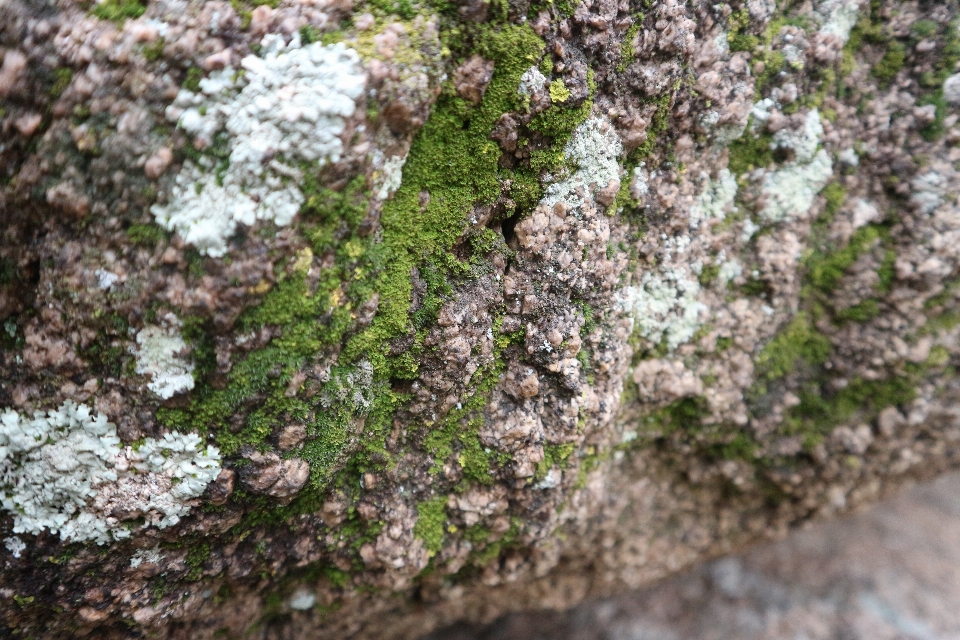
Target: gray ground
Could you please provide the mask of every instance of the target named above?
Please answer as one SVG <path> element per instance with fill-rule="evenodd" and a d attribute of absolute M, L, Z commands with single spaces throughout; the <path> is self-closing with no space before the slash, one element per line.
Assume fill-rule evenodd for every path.
<path fill-rule="evenodd" d="M 485 627 L 454 627 L 432 634 L 427 640 L 761 640 L 928 640 L 960 639 L 960 475 L 949 475 L 929 485 L 914 488 L 863 513 L 815 525 L 780 542 L 756 547 L 743 554 L 714 561 L 644 590 L 585 604 L 567 612 L 540 612 L 507 617 Z"/>

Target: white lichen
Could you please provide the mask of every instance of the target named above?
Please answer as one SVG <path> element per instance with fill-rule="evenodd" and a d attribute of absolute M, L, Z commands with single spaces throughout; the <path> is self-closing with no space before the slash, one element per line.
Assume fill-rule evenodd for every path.
<path fill-rule="evenodd" d="M 356 412 L 361 413 L 369 409 L 373 401 L 373 366 L 368 360 L 363 360 L 348 370 L 339 372 L 333 376 L 320 399 L 322 405 L 326 408 L 331 408 L 345 405 Z"/>
<path fill-rule="evenodd" d="M 300 164 L 337 162 L 342 154 L 345 119 L 352 116 L 367 81 L 357 53 L 341 44 L 324 46 L 317 42 L 303 47 L 297 34 L 288 45 L 280 36 L 268 35 L 262 41 L 264 57 L 248 56 L 241 61 L 242 74 L 228 67 L 200 81 L 200 93 L 181 90 L 166 115 L 196 137 L 199 147 L 211 145 L 220 134 L 229 154 L 227 166 L 201 165 L 188 161 L 174 183 L 168 204 L 156 204 L 150 209 L 159 224 L 176 232 L 205 255 L 222 256 L 226 251 L 226 241 L 240 223 L 249 225 L 258 220 L 268 220 L 280 226 L 289 225 L 305 198 L 298 186 Z"/>
<path fill-rule="evenodd" d="M 782 129 L 775 134 L 771 143 L 771 149 L 788 149 L 793 151 L 795 163 L 807 163 L 813 159 L 818 149 L 824 130 L 818 110 L 814 108 L 807 113 L 802 127 L 797 131 Z"/>
<path fill-rule="evenodd" d="M 960 105 L 960 73 L 956 73 L 946 78 L 943 85 L 943 97 L 950 105 L 955 106 Z"/>
<path fill-rule="evenodd" d="M 151 380 L 147 385 L 148 389 L 164 399 L 168 399 L 179 393 L 194 389 L 193 364 L 181 354 L 186 350 L 186 345 L 179 331 L 179 324 L 172 315 L 168 313 L 166 327 L 148 325 L 139 331 L 136 337 L 137 347 L 132 350 L 136 358 L 135 373 L 150 376 Z"/>
<path fill-rule="evenodd" d="M 621 140 L 612 126 L 605 120 L 595 117 L 591 117 L 575 129 L 564 149 L 566 161 L 576 167 L 573 173 L 562 180 L 549 185 L 541 202 L 550 208 L 562 201 L 576 213 L 583 205 L 586 198 L 590 198 L 596 190 L 606 187 L 613 180 L 619 181 L 620 167 L 618 160 L 623 150 Z"/>
<path fill-rule="evenodd" d="M 21 557 L 21 553 L 26 549 L 26 544 L 17 536 L 12 536 L 5 539 L 4 541 L 6 549 L 11 552 L 12 557 L 19 559 Z"/>
<path fill-rule="evenodd" d="M 741 241 L 745 243 L 749 241 L 757 231 L 761 230 L 761 226 L 753 222 L 753 220 L 748 218 L 744 221 L 741 236 Z"/>
<path fill-rule="evenodd" d="M 130 567 L 136 569 L 144 563 L 158 565 L 162 562 L 163 556 L 159 549 L 155 547 L 152 549 L 140 549 L 130 558 Z"/>
<path fill-rule="evenodd" d="M 220 473 L 220 456 L 217 448 L 206 446 L 196 434 L 168 433 L 160 439 L 147 438 L 137 449 L 122 447 L 114 425 L 102 414 L 93 415 L 89 407 L 68 401 L 58 409 L 27 418 L 12 410 L 0 412 L 0 504 L 14 516 L 13 532 L 38 534 L 45 529 L 57 534 L 65 541 L 95 541 L 100 544 L 130 536 L 136 519 L 159 528 L 172 526 L 188 513 L 195 500 Z"/>
<path fill-rule="evenodd" d="M 101 269 L 95 271 L 98 281 L 98 287 L 102 290 L 107 290 L 114 286 L 119 281 L 119 276 L 112 272 Z"/>
<path fill-rule="evenodd" d="M 832 164 L 829 156 L 825 150 L 820 150 L 810 163 L 790 165 L 780 170 L 767 173 L 764 179 L 763 194 L 766 200 L 761 213 L 766 220 L 774 222 L 803 215 L 810 210 L 816 196 L 830 180 L 833 174 Z"/>
<path fill-rule="evenodd" d="M 847 41 L 852 29 L 858 20 L 859 8 L 859 0 L 828 0 L 818 7 L 818 13 L 822 16 L 826 16 L 826 20 L 820 30 L 821 35 L 832 35 L 838 38 L 844 45 Z"/>
<path fill-rule="evenodd" d="M 854 228 L 859 228 L 870 223 L 878 222 L 882 217 L 880 212 L 874 204 L 860 198 L 856 198 L 853 202 L 853 211 L 852 224 Z"/>
<path fill-rule="evenodd" d="M 721 262 L 717 277 L 720 282 L 725 286 L 732 280 L 742 275 L 743 268 L 740 262 L 735 259 L 731 259 Z"/>
<path fill-rule="evenodd" d="M 380 188 L 378 192 L 378 198 L 382 200 L 390 196 L 400 187 L 402 180 L 402 170 L 407 158 L 407 157 L 393 156 L 384 162 L 382 169 L 382 180 Z"/>
<path fill-rule="evenodd" d="M 641 204 L 649 193 L 649 179 L 648 174 L 645 168 L 646 163 L 641 161 L 638 166 L 634 168 L 632 175 L 632 180 L 630 186 L 630 194 L 633 199 Z"/>
<path fill-rule="evenodd" d="M 935 171 L 927 171 L 912 180 L 911 185 L 913 192 L 910 197 L 911 204 L 921 213 L 925 215 L 931 214 L 942 204 L 948 183 L 945 177 Z"/>
<path fill-rule="evenodd" d="M 767 123 L 772 115 L 773 111 L 781 106 L 771 98 L 764 98 L 753 104 L 750 114 L 751 120 L 750 131 L 755 131 Z"/>
<path fill-rule="evenodd" d="M 859 156 L 854 148 L 847 148 L 838 153 L 838 161 L 844 165 L 853 168 L 857 167 L 860 161 Z"/>
<path fill-rule="evenodd" d="M 518 94 L 522 96 L 529 96 L 542 90 L 547 86 L 547 79 L 536 66 L 530 66 L 521 77 L 518 89 Z"/>
<path fill-rule="evenodd" d="M 767 172 L 764 177 L 763 188 L 764 205 L 760 213 L 768 222 L 776 222 L 801 216 L 810 210 L 815 197 L 832 178 L 833 166 L 829 154 L 823 149 L 818 150 L 824 130 L 817 109 L 812 109 L 805 118 L 803 125 L 798 131 L 784 130 L 776 132 L 770 148 L 793 150 L 794 158 L 780 169 Z"/>
<path fill-rule="evenodd" d="M 639 286 L 628 286 L 619 294 L 620 306 L 632 321 L 632 329 L 641 337 L 655 345 L 664 343 L 670 352 L 692 338 L 700 325 L 700 313 L 708 308 L 698 300 L 700 285 L 682 258 L 691 242 L 685 235 L 677 238 L 661 237 L 663 245 L 660 255 L 661 262 L 656 270 L 644 273 Z"/>
<path fill-rule="evenodd" d="M 720 171 L 716 180 L 708 180 L 703 190 L 694 203 L 690 210 L 690 229 L 697 229 L 702 222 L 712 219 L 723 219 L 734 201 L 738 190 L 738 186 L 735 176 L 725 168 Z"/>
<path fill-rule="evenodd" d="M 304 611 L 312 609 L 316 603 L 316 595 L 305 589 L 299 589 L 292 595 L 288 601 L 288 606 L 292 609 L 298 611 Z"/>

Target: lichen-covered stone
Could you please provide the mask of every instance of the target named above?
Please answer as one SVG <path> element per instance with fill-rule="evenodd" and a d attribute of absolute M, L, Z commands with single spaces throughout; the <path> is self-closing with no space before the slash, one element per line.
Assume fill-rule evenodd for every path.
<path fill-rule="evenodd" d="M 219 636 L 411 637 L 452 619 L 488 616 L 526 606 L 553 606 L 658 578 L 696 559 L 875 498 L 899 482 L 956 465 L 960 188 L 956 67 L 960 60 L 959 5 L 825 0 L 787 7 L 773 2 L 425 2 L 122 0 L 41 7 L 13 0 L 0 5 L 0 401 L 3 411 L 0 630 L 32 637 Z"/>

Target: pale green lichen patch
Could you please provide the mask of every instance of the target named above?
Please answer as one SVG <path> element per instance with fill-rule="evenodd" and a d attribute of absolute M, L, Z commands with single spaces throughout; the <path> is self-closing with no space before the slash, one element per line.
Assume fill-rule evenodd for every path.
<path fill-rule="evenodd" d="M 220 134 L 226 147 L 225 162 L 215 166 L 210 157 L 187 162 L 177 177 L 168 204 L 156 204 L 150 209 L 160 225 L 179 234 L 203 254 L 220 258 L 227 252 L 227 240 L 239 224 L 251 225 L 258 220 L 269 220 L 282 227 L 290 224 L 304 202 L 304 195 L 295 183 L 303 177 L 298 165 L 303 162 L 324 164 L 340 160 L 345 119 L 353 116 L 367 80 L 356 52 L 341 44 L 326 46 L 317 43 L 303 46 L 298 34 L 287 44 L 281 36 L 267 35 L 262 39 L 263 57 L 251 55 L 241 60 L 242 75 L 227 67 L 193 83 L 190 78 L 167 111 L 167 116 L 208 148 Z"/>
<path fill-rule="evenodd" d="M 0 414 L 0 504 L 14 516 L 14 533 L 40 534 L 44 529 L 57 534 L 65 541 L 95 541 L 100 544 L 132 536 L 137 521 L 160 528 L 172 526 L 190 511 L 192 500 L 199 497 L 220 471 L 220 455 L 216 448 L 203 446 L 203 440 L 195 434 L 166 434 L 162 439 L 146 438 L 135 447 L 122 447 L 114 425 L 102 414 L 94 414 L 88 406 L 67 402 L 56 410 L 35 413 L 32 420 L 9 409 Z"/>

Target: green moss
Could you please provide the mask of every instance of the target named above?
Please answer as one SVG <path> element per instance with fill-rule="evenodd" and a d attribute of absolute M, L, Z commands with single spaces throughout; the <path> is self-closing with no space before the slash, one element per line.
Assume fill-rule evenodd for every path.
<path fill-rule="evenodd" d="M 570 90 L 567 88 L 562 79 L 558 78 L 549 83 L 549 92 L 551 99 L 554 103 L 561 103 L 565 102 L 570 98 L 571 94 Z"/>
<path fill-rule="evenodd" d="M 821 219 L 831 222 L 846 200 L 847 192 L 845 188 L 838 182 L 831 182 L 822 190 L 820 195 L 825 199 L 825 206 Z"/>
<path fill-rule="evenodd" d="M 749 14 L 745 7 L 731 13 L 729 19 L 728 32 L 727 37 L 730 50 L 736 52 L 744 51 L 748 52 L 752 51 L 759 45 L 761 41 L 759 37 L 749 32 L 751 22 Z"/>
<path fill-rule="evenodd" d="M 774 79 L 777 78 L 779 73 L 783 70 L 786 65 L 786 58 L 780 51 L 774 51 L 764 57 L 763 61 L 764 65 L 763 71 L 758 74 L 755 84 L 758 94 Z"/>
<path fill-rule="evenodd" d="M 101 2 L 95 3 L 91 11 L 92 14 L 101 19 L 114 21 L 120 23 L 129 18 L 137 18 L 143 15 L 146 9 L 146 5 L 139 0 L 104 0 Z"/>
<path fill-rule="evenodd" d="M 418 519 L 414 527 L 414 536 L 423 541 L 425 547 L 431 557 L 441 550 L 446 533 L 445 528 L 447 520 L 446 511 L 447 498 L 443 496 L 438 496 L 417 505 Z"/>
<path fill-rule="evenodd" d="M 832 348 L 830 341 L 812 326 L 806 313 L 800 311 L 787 326 L 783 329 L 761 350 L 756 359 L 757 376 L 770 380 L 781 378 L 795 370 L 798 364 L 803 363 L 809 366 L 818 366 L 826 362 Z"/>
<path fill-rule="evenodd" d="M 187 71 L 185 79 L 183 82 L 182 87 L 187 90 L 196 93 L 200 91 L 200 81 L 203 77 L 203 70 L 197 67 L 190 67 Z"/>
<path fill-rule="evenodd" d="M 204 564 L 208 561 L 211 553 L 211 546 L 207 543 L 196 543 L 188 546 L 188 550 L 185 562 L 188 568 L 186 580 L 193 582 L 199 580 L 202 576 Z"/>
<path fill-rule="evenodd" d="M 433 324 L 454 280 L 470 277 L 478 258 L 460 261 L 450 251 L 466 229 L 466 217 L 475 205 L 495 202 L 508 179 L 518 215 L 529 211 L 543 195 L 538 172 L 524 166 L 511 171 L 499 167 L 500 148 L 487 137 L 502 113 L 524 109 L 516 90 L 521 74 L 541 58 L 544 44 L 528 27 L 482 25 L 460 36 L 460 46 L 495 62 L 495 72 L 481 103 L 475 106 L 459 98 L 448 81 L 434 107 L 431 117 L 415 138 L 403 172 L 402 186 L 381 211 L 382 236 L 375 239 L 358 232 L 369 210 L 367 187 L 361 176 L 337 192 L 320 187 L 317 168 L 302 166 L 306 178 L 301 185 L 307 200 L 300 217 L 301 234 L 310 241 L 310 251 L 274 265 L 277 284 L 253 288 L 264 298 L 238 320 L 238 332 L 254 331 L 265 325 L 275 327 L 275 338 L 265 347 L 236 359 L 226 380 L 214 387 L 206 379 L 215 371 L 202 329 L 188 336 L 198 360 L 198 383 L 186 408 L 162 407 L 156 414 L 163 425 L 182 431 L 213 432 L 224 455 L 236 455 L 242 447 L 267 448 L 267 440 L 281 425 L 297 422 L 307 426 L 308 440 L 298 455 L 311 464 L 311 482 L 291 505 L 282 507 L 238 489 L 233 498 L 248 505 L 248 513 L 237 534 L 263 523 L 281 521 L 295 513 L 316 510 L 322 491 L 332 480 L 345 491 L 355 491 L 349 477 L 391 463 L 384 440 L 396 413 L 409 399 L 391 386 L 390 381 L 416 378 L 423 330 Z M 498 356 L 513 338 L 501 334 L 496 323 L 497 360 L 473 374 L 472 389 L 461 406 L 428 428 L 424 445 L 440 465 L 453 456 L 470 482 L 491 482 L 491 465 L 502 463 L 485 451 L 478 438 L 484 404 L 503 367 Z M 560 149 L 572 131 L 589 113 L 589 102 L 565 106 L 555 105 L 539 120 Z M 343 344 L 327 382 L 307 395 L 286 393 L 294 374 L 323 361 Z M 481 232 L 468 238 L 468 244 L 476 255 L 502 248 L 502 239 Z M 378 311 L 368 328 L 356 330 L 356 311 L 376 294 L 379 299 Z M 375 534 L 375 528 L 350 523 L 340 526 L 353 548 Z M 416 269 L 427 285 L 422 306 L 411 313 L 411 273 Z M 334 265 L 320 271 L 319 282 L 305 277 L 314 256 Z M 392 351 L 395 339 L 414 335 L 413 346 L 399 353 Z M 368 361 L 373 381 L 358 389 L 356 378 Z M 437 550 L 435 530 L 429 530 L 429 547 Z M 198 83 L 200 71 L 188 73 L 187 83 Z M 148 229 L 132 228 L 132 234 L 149 237 Z M 546 167 L 553 171 L 562 160 L 562 156 Z"/>
<path fill-rule="evenodd" d="M 185 431 L 214 431 L 223 454 L 234 455 L 244 444 L 262 448 L 266 439 L 278 425 L 294 420 L 305 425 L 310 438 L 300 455 L 311 464 L 311 485 L 317 487 L 328 481 L 332 471 L 340 466 L 344 449 L 365 418 L 382 418 L 382 406 L 371 408 L 374 393 L 390 404 L 401 400 L 377 381 L 358 382 L 360 370 L 353 361 L 331 369 L 329 381 L 310 399 L 300 394 L 288 397 L 286 391 L 294 374 L 331 346 L 341 341 L 352 322 L 352 309 L 370 298 L 373 292 L 362 274 L 375 271 L 380 258 L 370 239 L 361 241 L 356 231 L 368 208 L 361 178 L 338 193 L 319 189 L 309 180 L 303 184 L 307 200 L 303 213 L 304 235 L 313 242 L 313 252 L 302 252 L 292 260 L 289 273 L 282 273 L 276 286 L 267 292 L 261 305 L 247 312 L 238 322 L 242 331 L 253 331 L 265 325 L 284 327 L 283 333 L 264 348 L 236 361 L 223 388 L 216 389 L 198 383 L 187 409 L 160 409 L 157 415 L 164 424 Z M 197 363 L 196 374 L 202 378 L 215 360 L 211 346 L 203 342 L 209 332 L 201 325 L 196 326 L 186 317 L 183 332 L 194 348 Z M 333 251 L 334 267 L 323 271 L 324 275 L 314 292 L 308 287 L 304 271 L 309 268 L 313 255 Z M 341 243 L 335 243 L 332 229 L 341 234 Z"/>
<path fill-rule="evenodd" d="M 573 444 L 565 444 L 561 445 L 548 445 L 544 447 L 544 458 L 538 463 L 535 475 L 535 480 L 542 480 L 554 466 L 562 467 L 570 457 L 576 448 Z"/>
<path fill-rule="evenodd" d="M 161 56 L 166 43 L 164 37 L 158 37 L 154 42 L 144 45 L 142 49 L 142 53 L 147 60 L 151 62 L 158 60 Z"/>
<path fill-rule="evenodd" d="M 715 264 L 708 264 L 702 268 L 701 272 L 698 277 L 698 280 L 701 286 L 707 287 L 715 281 L 719 275 L 720 266 Z"/>
<path fill-rule="evenodd" d="M 621 44 L 621 60 L 618 64 L 617 69 L 620 73 L 624 72 L 634 61 L 636 56 L 634 48 L 633 41 L 636 37 L 640 29 L 640 24 L 633 24 L 627 31 Z"/>
<path fill-rule="evenodd" d="M 733 173 L 739 175 L 758 168 L 763 168 L 772 164 L 774 160 L 772 148 L 772 135 L 765 133 L 756 134 L 751 131 L 751 126 L 749 125 L 742 136 L 729 145 L 729 170 Z"/>
<path fill-rule="evenodd" d="M 136 223 L 127 228 L 127 236 L 134 245 L 150 249 L 152 249 L 158 244 L 165 241 L 168 235 L 159 225 L 153 224 L 142 224 Z"/>
<path fill-rule="evenodd" d="M 13 599 L 18 606 L 22 609 L 26 609 L 30 607 L 34 604 L 35 600 L 35 596 L 23 596 L 17 594 L 13 595 Z"/>
<path fill-rule="evenodd" d="M 556 0 L 555 5 L 559 14 L 564 17 L 572 17 L 577 7 L 581 4 L 582 0 Z"/>
<path fill-rule="evenodd" d="M 935 34 L 939 31 L 939 24 L 933 20 L 925 19 L 914 22 L 910 27 L 911 35 L 919 39 L 926 38 Z"/>
<path fill-rule="evenodd" d="M 404 20 L 412 20 L 417 14 L 417 10 L 411 0 L 368 0 L 369 7 L 374 8 L 375 12 L 387 16 L 395 15 Z"/>
<path fill-rule="evenodd" d="M 853 322 L 866 322 L 878 316 L 880 312 L 878 299 L 870 298 L 845 309 L 838 310 L 835 314 L 836 319 L 842 322 L 852 321 Z"/>
<path fill-rule="evenodd" d="M 710 447 L 709 454 L 715 458 L 721 458 L 727 460 L 746 460 L 751 462 L 755 460 L 758 447 L 757 443 L 749 434 L 741 432 L 736 434 L 728 441 L 715 444 Z"/>
<path fill-rule="evenodd" d="M 54 82 L 50 89 L 50 93 L 52 98 L 56 99 L 64 92 L 69 85 L 73 77 L 73 73 L 72 69 L 64 67 L 55 69 L 54 74 Z"/>
<path fill-rule="evenodd" d="M 388 375 L 393 372 L 385 353 L 385 341 L 408 331 L 410 321 L 408 313 L 411 291 L 410 272 L 417 264 L 431 263 L 456 268 L 444 255 L 463 230 L 465 216 L 475 203 L 491 202 L 501 194 L 498 172 L 499 147 L 487 137 L 503 111 L 520 108 L 516 88 L 523 72 L 540 58 L 544 43 L 527 27 L 508 26 L 498 31 L 488 31 L 486 42 L 478 43 L 481 55 L 495 61 L 495 72 L 480 105 L 474 108 L 448 88 L 438 99 L 433 114 L 415 140 L 404 168 L 402 185 L 393 198 L 384 205 L 381 221 L 384 230 L 383 251 L 393 258 L 378 279 L 376 288 L 381 294 L 380 311 L 371 327 L 349 342 L 345 351 L 347 358 L 367 352 L 377 370 Z M 420 199 L 422 191 L 430 194 L 429 202 L 421 208 Z"/>
<path fill-rule="evenodd" d="M 806 260 L 807 272 L 806 277 L 811 286 L 824 293 L 829 293 L 835 290 L 846 271 L 857 259 L 863 253 L 868 250 L 879 240 L 888 233 L 885 228 L 875 225 L 867 225 L 856 230 L 846 247 L 833 251 L 815 250 Z"/>
<path fill-rule="evenodd" d="M 299 33 L 301 38 L 301 42 L 305 45 L 308 45 L 320 41 L 321 34 L 317 28 L 311 25 L 305 25 L 300 28 Z"/>
<path fill-rule="evenodd" d="M 873 67 L 872 72 L 882 86 L 887 86 L 894 80 L 905 64 L 906 56 L 906 50 L 903 44 L 897 41 L 893 40 L 888 45 L 886 53 L 880 61 Z"/>
<path fill-rule="evenodd" d="M 677 431 L 693 432 L 703 428 L 703 417 L 708 414 L 705 398 L 698 397 L 686 397 L 676 401 L 665 407 L 652 413 L 643 420 L 645 430 L 656 435 L 665 436 Z"/>
<path fill-rule="evenodd" d="M 889 379 L 871 381 L 856 379 L 838 391 L 832 392 L 816 382 L 809 383 L 799 394 L 800 403 L 790 410 L 784 426 L 784 432 L 793 435 L 805 435 L 808 446 L 814 444 L 838 425 L 852 421 L 858 415 L 867 421 L 888 406 L 905 406 L 917 396 L 913 380 L 906 376 L 896 376 Z"/>

